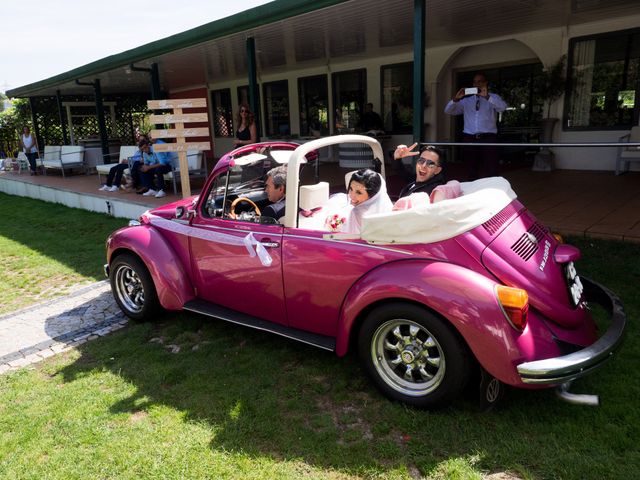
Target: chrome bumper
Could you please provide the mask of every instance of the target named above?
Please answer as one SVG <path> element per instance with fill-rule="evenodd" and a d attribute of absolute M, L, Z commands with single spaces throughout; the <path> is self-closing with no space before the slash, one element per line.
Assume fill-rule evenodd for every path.
<path fill-rule="evenodd" d="M 109 264 L 104 264 L 103 267 L 104 273 L 107 278 L 109 278 L 109 273 L 110 269 Z"/>
<path fill-rule="evenodd" d="M 579 351 L 564 356 L 523 363 L 517 366 L 517 370 L 523 383 L 528 384 L 561 384 L 584 376 L 600 366 L 611 357 L 622 341 L 626 324 L 626 318 L 621 301 L 615 294 L 601 285 L 586 278 L 581 277 L 584 288 L 585 297 L 588 302 L 601 305 L 609 314 L 611 322 L 606 332 L 593 344 Z"/>

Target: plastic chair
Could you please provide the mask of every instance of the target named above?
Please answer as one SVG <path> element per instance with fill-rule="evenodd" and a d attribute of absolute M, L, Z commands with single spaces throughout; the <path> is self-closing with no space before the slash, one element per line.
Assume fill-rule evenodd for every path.
<path fill-rule="evenodd" d="M 374 168 L 375 165 L 373 153 L 372 149 L 367 145 L 362 143 L 343 143 L 339 145 L 339 166 L 345 168 L 354 168 L 358 169 L 365 168 Z"/>
<path fill-rule="evenodd" d="M 206 167 L 206 163 L 204 160 L 204 155 L 202 151 L 192 150 L 188 150 L 187 153 L 188 173 L 189 177 L 207 177 L 208 175 Z M 177 154 L 172 165 L 172 171 L 165 174 L 163 179 L 166 181 L 172 181 L 174 194 L 177 195 L 177 183 L 181 175 L 178 157 Z"/>
<path fill-rule="evenodd" d="M 628 147 L 619 147 L 616 162 L 616 169 L 615 174 L 619 175 L 628 171 L 630 162 L 640 162 L 640 147 L 632 146 Z M 634 126 L 629 133 L 619 138 L 620 142 L 640 143 L 640 126 Z"/>

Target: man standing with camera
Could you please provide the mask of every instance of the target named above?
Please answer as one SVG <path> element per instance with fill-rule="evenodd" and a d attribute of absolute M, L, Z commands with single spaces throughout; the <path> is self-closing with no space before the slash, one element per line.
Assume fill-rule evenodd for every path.
<path fill-rule="evenodd" d="M 496 113 L 505 111 L 507 106 L 503 99 L 497 94 L 489 92 L 487 79 L 484 73 L 476 73 L 473 82 L 473 88 L 461 88 L 447 104 L 444 111 L 450 115 L 464 115 L 463 141 L 470 143 L 497 143 L 498 139 L 497 134 Z M 464 160 L 469 162 L 469 180 L 474 180 L 483 176 L 497 176 L 498 162 L 498 148 L 494 146 L 470 146 L 462 148 L 462 155 Z"/>

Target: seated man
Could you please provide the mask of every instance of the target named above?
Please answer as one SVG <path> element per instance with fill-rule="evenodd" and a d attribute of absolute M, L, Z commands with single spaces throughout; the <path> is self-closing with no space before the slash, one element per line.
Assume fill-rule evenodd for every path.
<path fill-rule="evenodd" d="M 171 156 L 166 153 L 155 152 L 148 142 L 139 147 L 143 154 L 144 164 L 139 168 L 141 182 L 143 186 L 142 190 L 137 192 L 143 194 L 143 196 L 154 196 L 158 198 L 166 196 L 164 189 L 164 175 L 172 170 L 172 161 Z M 156 189 L 154 189 L 154 178 L 156 181 Z"/>
<path fill-rule="evenodd" d="M 142 153 L 141 146 L 149 143 L 146 136 L 141 135 L 138 144 L 138 149 L 132 157 L 122 159 L 121 162 L 111 167 L 107 176 L 106 184 L 98 189 L 102 191 L 114 192 L 118 190 L 121 185 L 123 175 L 126 169 L 130 167 L 130 173 L 133 180 L 133 186 L 137 188 L 139 181 L 139 172 L 142 162 Z"/>
<path fill-rule="evenodd" d="M 429 196 L 436 186 L 445 184 L 445 178 L 442 169 L 443 156 L 441 150 L 433 146 L 427 146 L 417 151 L 412 150 L 418 145 L 415 143 L 408 147 L 404 145 L 399 145 L 394 152 L 394 160 L 400 160 L 406 157 L 420 155 L 416 162 L 415 168 L 416 174 L 416 180 L 410 183 L 403 188 L 398 197 L 401 198 L 417 192 L 426 192 Z"/>
<path fill-rule="evenodd" d="M 280 166 L 272 169 L 267 172 L 267 179 L 265 183 L 265 191 L 267 194 L 269 201 L 273 203 L 266 207 L 262 212 L 262 216 L 270 217 L 278 220 L 285 215 L 286 171 L 286 166 Z"/>

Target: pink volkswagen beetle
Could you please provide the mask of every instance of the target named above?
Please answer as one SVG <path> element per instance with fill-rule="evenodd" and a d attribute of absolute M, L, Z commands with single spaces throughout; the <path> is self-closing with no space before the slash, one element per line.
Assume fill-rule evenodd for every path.
<path fill-rule="evenodd" d="M 523 388 L 557 387 L 560 397 L 576 403 L 597 404 L 597 396 L 569 394 L 569 382 L 592 372 L 611 356 L 621 342 L 626 321 L 621 302 L 611 291 L 577 274 L 575 264 L 580 257 L 579 250 L 556 239 L 517 199 L 507 180 L 498 177 L 460 184 L 459 196 L 433 203 L 417 201 L 407 209 L 364 215 L 357 231 L 341 231 L 342 218 L 332 191 L 345 192 L 344 174 L 335 164 L 318 162 L 318 152 L 343 143 L 368 145 L 375 159 L 384 159 L 380 145 L 370 137 L 347 135 L 314 140 L 303 145 L 285 142 L 268 142 L 245 146 L 230 152 L 219 161 L 199 195 L 151 210 L 108 237 L 106 270 L 116 300 L 123 312 L 134 320 L 152 320 L 160 310 L 185 310 L 271 332 L 343 355 L 355 348 L 363 367 L 375 385 L 389 398 L 422 407 L 434 407 L 452 402 L 472 379 L 478 379 L 482 402 L 489 407 L 499 399 L 505 385 Z M 266 172 L 278 165 L 287 165 L 285 215 L 277 221 L 260 213 L 269 203 L 265 187 Z M 599 334 L 589 309 L 597 303 L 607 312 L 608 328 Z M 385 163 L 376 160 L 383 177 Z"/>

